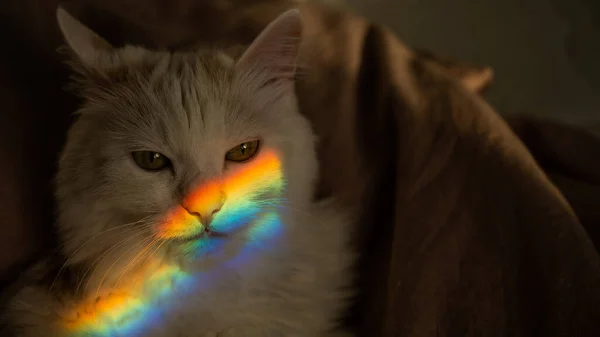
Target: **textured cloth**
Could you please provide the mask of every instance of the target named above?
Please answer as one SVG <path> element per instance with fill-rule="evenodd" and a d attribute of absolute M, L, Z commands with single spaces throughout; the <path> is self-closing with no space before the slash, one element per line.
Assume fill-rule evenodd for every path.
<path fill-rule="evenodd" d="M 296 86 L 302 113 L 309 118 L 319 139 L 320 179 L 317 197 L 334 196 L 350 209 L 361 227 L 355 241 L 363 256 L 358 267 L 360 294 L 347 320 L 363 336 L 600 336 L 600 256 L 571 206 L 509 126 L 481 98 L 464 87 L 438 64 L 415 58 L 413 52 L 386 29 L 351 14 L 309 3 L 300 5 L 306 22 L 300 62 L 305 66 Z M 60 41 L 54 17 L 56 1 L 9 1 L 2 13 L 5 47 L 0 65 L 0 94 L 3 100 L 0 154 L 6 160 L 0 168 L 2 223 L 4 231 L 2 264 L 6 266 L 27 256 L 49 237 L 52 215 L 50 179 L 75 100 L 61 90 L 67 73 L 54 52 Z M 284 1 L 102 0 L 80 0 L 67 3 L 67 9 L 114 44 L 132 43 L 157 48 L 184 48 L 199 44 L 249 43 L 264 26 L 288 5 Z M 598 173 L 599 143 L 582 132 L 563 126 L 515 118 L 511 122 L 541 164 L 548 163 L 549 171 L 590 231 L 597 233 Z M 556 143 L 555 132 L 566 138 Z"/>

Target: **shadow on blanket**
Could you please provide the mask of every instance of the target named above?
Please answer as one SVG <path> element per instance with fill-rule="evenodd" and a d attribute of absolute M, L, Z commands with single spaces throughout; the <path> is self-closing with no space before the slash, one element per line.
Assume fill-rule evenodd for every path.
<path fill-rule="evenodd" d="M 583 131 L 563 125 L 521 117 L 502 120 L 475 92 L 487 81 L 457 81 L 465 72 L 453 73 L 446 64 L 419 57 L 385 29 L 355 16 L 310 3 L 300 6 L 306 20 L 304 61 L 312 66 L 297 87 L 301 109 L 312 122 L 318 136 L 321 165 L 320 195 L 335 195 L 360 218 L 363 230 L 357 240 L 363 253 L 360 282 L 362 293 L 348 321 L 363 336 L 600 336 L 600 258 L 590 238 L 599 243 L 600 142 Z M 53 19 L 57 1 L 10 0 L 1 11 L 5 46 L 0 65 L 0 96 L 3 100 L 0 153 L 5 162 L 0 168 L 0 212 L 3 278 L 7 279 L 7 268 L 22 260 L 48 240 L 52 215 L 50 179 L 74 101 L 60 89 L 66 77 L 54 51 L 60 42 Z M 166 8 L 161 1 L 84 0 L 65 6 L 115 43 L 126 41 L 157 47 L 178 47 L 220 41 L 246 43 L 276 14 L 291 4 L 283 0 L 257 1 L 211 1 L 173 0 Z"/>
<path fill-rule="evenodd" d="M 600 140 L 593 134 L 583 129 L 555 122 L 533 119 L 524 117 L 508 117 L 507 121 L 513 130 L 525 144 L 541 166 L 569 201 L 579 219 L 586 229 L 597 249 L 600 249 Z"/>

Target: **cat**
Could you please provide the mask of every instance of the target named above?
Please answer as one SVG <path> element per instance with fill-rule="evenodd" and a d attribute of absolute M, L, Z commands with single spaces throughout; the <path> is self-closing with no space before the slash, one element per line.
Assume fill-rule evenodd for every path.
<path fill-rule="evenodd" d="M 17 337 L 108 336 L 194 336 L 349 336 L 338 327 L 338 320 L 353 298 L 353 267 L 356 256 L 349 242 L 354 226 L 334 200 L 312 201 L 317 172 L 315 137 L 308 122 L 298 111 L 294 90 L 303 19 L 297 9 L 288 10 L 271 22 L 238 58 L 215 48 L 200 48 L 192 52 L 152 51 L 135 45 L 115 48 L 60 7 L 56 17 L 72 57 L 73 85 L 83 99 L 59 161 L 55 192 L 58 206 L 58 232 L 63 243 L 60 251 L 34 266 L 22 279 L 24 284 L 10 301 L 5 318 Z"/>

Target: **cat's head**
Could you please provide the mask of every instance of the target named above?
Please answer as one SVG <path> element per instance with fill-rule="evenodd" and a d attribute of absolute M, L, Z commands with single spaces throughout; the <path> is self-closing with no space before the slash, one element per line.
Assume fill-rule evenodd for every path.
<path fill-rule="evenodd" d="M 115 48 L 60 8 L 57 15 L 61 30 L 74 56 L 75 85 L 83 100 L 60 160 L 57 181 L 57 196 L 59 208 L 59 227 L 68 255 L 73 254 L 73 261 L 89 261 L 119 256 L 123 264 L 136 256 L 149 255 L 153 249 L 201 257 L 202 249 L 210 248 L 211 240 L 220 242 L 258 240 L 259 233 L 274 229 L 259 228 L 285 210 L 306 208 L 310 200 L 317 167 L 312 134 L 308 122 L 298 113 L 294 90 L 296 65 L 302 30 L 301 16 L 298 10 L 286 11 L 265 28 L 239 59 L 234 59 L 217 50 L 210 49 L 187 52 L 150 51 L 140 47 Z"/>

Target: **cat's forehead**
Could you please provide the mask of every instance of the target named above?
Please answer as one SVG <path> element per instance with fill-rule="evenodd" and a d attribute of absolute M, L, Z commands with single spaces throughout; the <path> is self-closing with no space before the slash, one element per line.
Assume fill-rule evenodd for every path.
<path fill-rule="evenodd" d="M 223 104 L 227 104 L 235 98 L 235 94 L 232 83 L 234 74 L 233 61 L 222 53 L 206 51 L 198 52 L 138 52 L 138 49 L 125 50 L 120 52 L 116 61 L 112 64 L 108 64 L 100 73 L 104 80 L 92 81 L 95 91 L 99 97 L 92 97 L 91 103 L 98 102 L 117 106 L 107 110 L 127 117 L 127 113 L 135 112 L 133 118 L 141 118 L 136 113 L 143 113 L 147 115 L 143 118 L 166 119 L 177 116 L 167 112 L 174 110 L 183 110 L 191 113 L 201 110 L 209 105 L 213 107 Z"/>
<path fill-rule="evenodd" d="M 106 67 L 105 72 L 111 82 L 129 84 L 133 86 L 148 86 L 157 89 L 166 89 L 170 86 L 179 86 L 189 88 L 203 88 L 207 91 L 222 91 L 230 85 L 233 77 L 233 60 L 222 52 L 207 50 L 201 50 L 193 52 L 153 52 L 139 48 L 131 47 L 120 50 L 114 63 Z"/>
<path fill-rule="evenodd" d="M 109 65 L 105 68 L 104 75 L 109 82 L 98 87 L 99 93 L 88 101 L 88 108 L 95 111 L 104 120 L 103 124 L 112 137 L 119 137 L 126 144 L 136 148 L 150 148 L 161 149 L 165 147 L 172 151 L 185 147 L 188 143 L 201 144 L 232 134 L 239 134 L 251 128 L 253 118 L 248 109 L 243 109 L 234 82 L 234 61 L 220 52 L 147 52 L 143 54 L 136 54 L 137 50 L 133 49 L 120 55 L 118 63 Z"/>

